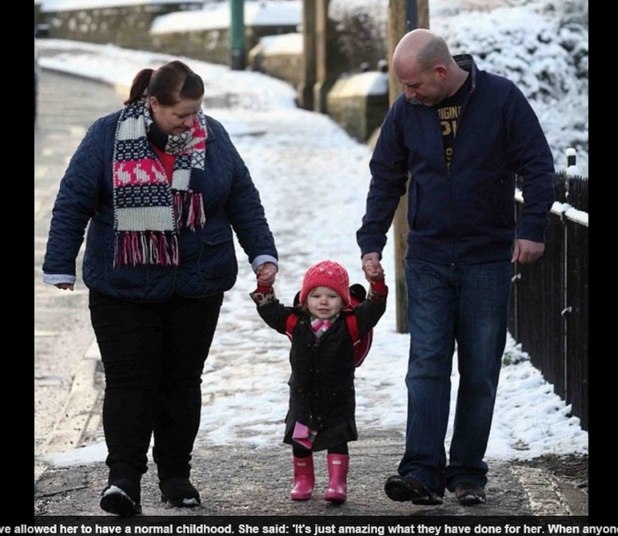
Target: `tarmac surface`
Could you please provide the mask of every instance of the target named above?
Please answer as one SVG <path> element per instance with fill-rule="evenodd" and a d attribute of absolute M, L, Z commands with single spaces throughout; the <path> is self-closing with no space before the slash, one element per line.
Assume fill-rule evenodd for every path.
<path fill-rule="evenodd" d="M 549 516 L 588 516 L 588 456 L 546 456 L 526 461 L 487 460 L 490 467 L 486 505 L 462 507 L 448 491 L 442 506 L 418 506 L 390 501 L 383 491 L 385 478 L 395 473 L 404 446 L 401 433 L 389 429 L 360 431 L 359 441 L 350 444 L 351 459 L 347 502 L 336 507 L 322 500 L 321 493 L 326 484 L 326 469 L 324 453 L 316 453 L 316 488 L 312 500 L 297 503 L 289 499 L 292 477 L 291 455 L 287 446 L 274 444 L 271 448 L 254 448 L 236 445 L 195 448 L 191 480 L 201 492 L 202 506 L 190 509 L 168 507 L 160 501 L 155 468 L 151 465 L 142 482 L 143 516 L 134 518 L 133 524 L 145 523 L 151 516 L 166 518 L 189 516 L 205 523 L 223 516 L 294 516 L 315 518 L 323 525 L 329 517 L 368 516 L 374 519 L 448 518 L 452 516 L 474 518 Z M 37 319 L 35 396 L 36 410 L 34 514 L 41 524 L 58 516 L 77 519 L 98 516 L 113 518 L 99 509 L 99 495 L 106 483 L 106 466 L 101 462 L 59 467 L 44 461 L 44 454 L 66 451 L 102 440 L 100 417 L 104 383 L 102 370 L 87 318 L 83 314 L 87 292 L 64 293 L 39 286 L 40 272 L 35 269 Z M 65 136 L 78 141 L 92 117 L 68 117 L 53 107 L 61 106 L 67 91 L 78 91 L 80 81 L 74 78 L 67 87 L 67 78 L 44 71 L 41 78 L 48 84 L 40 93 L 49 106 L 39 106 L 39 141 L 36 148 L 37 253 L 41 253 L 44 245 L 45 225 L 57 185 L 49 181 L 60 176 L 74 148 Z M 100 86 L 103 97 L 91 94 L 92 102 L 108 98 L 113 110 L 119 102 L 110 87 Z M 96 105 L 87 105 L 90 115 L 98 116 Z M 45 114 L 56 114 L 52 121 Z M 69 343 L 73 352 L 65 352 Z"/>
<path fill-rule="evenodd" d="M 487 504 L 473 507 L 462 507 L 448 491 L 441 506 L 415 506 L 410 503 L 392 502 L 383 492 L 384 479 L 395 472 L 401 454 L 402 440 L 394 434 L 371 431 L 350 445 L 350 467 L 347 502 L 340 506 L 333 506 L 322 499 L 321 495 L 327 481 L 324 453 L 315 455 L 316 485 L 313 498 L 305 502 L 296 502 L 288 499 L 292 483 L 291 456 L 287 447 L 277 446 L 267 449 L 252 449 L 235 446 L 199 448 L 194 451 L 192 481 L 201 493 L 202 506 L 190 509 L 170 507 L 160 501 L 155 469 L 152 465 L 142 480 L 142 507 L 144 516 L 438 516 L 584 516 L 588 514 L 587 477 L 587 459 L 582 457 L 545 458 L 526 462 L 489 461 L 490 467 Z M 106 483 L 107 470 L 103 463 L 57 468 L 48 468 L 36 483 L 35 514 L 39 516 L 93 516 L 105 514 L 99 508 L 99 494 Z"/>

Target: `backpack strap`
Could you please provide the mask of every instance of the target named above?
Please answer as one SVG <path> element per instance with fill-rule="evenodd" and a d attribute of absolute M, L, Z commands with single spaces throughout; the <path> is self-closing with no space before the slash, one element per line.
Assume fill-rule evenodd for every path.
<path fill-rule="evenodd" d="M 285 333 L 291 341 L 292 339 L 292 333 L 297 323 L 299 318 L 297 314 L 293 313 L 292 313 L 287 317 L 286 322 L 286 331 Z"/>
<path fill-rule="evenodd" d="M 359 367 L 363 362 L 368 353 L 372 343 L 372 329 L 367 333 L 364 339 L 360 337 L 360 334 L 356 315 L 352 314 L 345 315 L 346 327 L 352 340 L 354 351 L 354 363 L 355 367 Z M 291 342 L 293 338 L 292 334 L 299 320 L 299 315 L 292 313 L 286 318 L 286 329 L 285 333 Z"/>
<path fill-rule="evenodd" d="M 345 316 L 346 323 L 348 331 L 352 339 L 354 347 L 361 341 L 358 325 L 356 315 L 350 314 Z"/>
<path fill-rule="evenodd" d="M 346 315 L 346 325 L 353 343 L 354 355 L 354 363 L 355 367 L 360 367 L 368 354 L 372 345 L 373 335 L 373 330 L 371 329 L 361 338 L 358 327 L 357 318 L 354 314 Z"/>
<path fill-rule="evenodd" d="M 346 323 L 348 331 L 352 339 L 354 347 L 361 341 L 356 315 L 350 314 L 345 316 Z M 299 318 L 297 314 L 291 313 L 286 320 L 286 334 L 291 341 L 292 335 L 294 329 L 297 324 Z"/>

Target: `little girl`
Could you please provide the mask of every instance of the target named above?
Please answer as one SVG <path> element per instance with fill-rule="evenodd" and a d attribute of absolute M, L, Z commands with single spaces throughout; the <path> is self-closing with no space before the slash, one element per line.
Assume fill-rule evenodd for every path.
<path fill-rule="evenodd" d="M 289 409 L 285 420 L 286 424 L 284 442 L 292 446 L 294 462 L 294 486 L 290 494 L 292 500 L 309 500 L 315 484 L 312 451 L 327 450 L 328 486 L 324 493 L 324 500 L 337 504 L 343 503 L 347 497 L 348 442 L 356 440 L 354 374 L 355 369 L 353 344 L 345 319 L 345 315 L 355 315 L 361 337 L 375 326 L 385 311 L 388 290 L 382 276 L 372 281 L 367 298 L 352 310 L 348 272 L 340 264 L 327 260 L 311 266 L 305 274 L 299 296 L 299 306 L 287 307 L 278 302 L 272 287 L 260 285 L 250 294 L 262 319 L 272 328 L 291 338 L 290 362 L 291 366 Z M 290 334 L 286 329 L 290 315 L 297 315 L 298 319 Z"/>

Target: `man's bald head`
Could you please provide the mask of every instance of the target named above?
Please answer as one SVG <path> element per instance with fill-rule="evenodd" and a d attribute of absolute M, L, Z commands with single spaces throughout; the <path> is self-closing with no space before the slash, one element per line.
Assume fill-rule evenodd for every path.
<path fill-rule="evenodd" d="M 455 93 L 463 84 L 467 77 L 467 72 L 460 68 L 452 57 L 447 44 L 444 39 L 425 29 L 416 29 L 404 35 L 397 45 L 393 54 L 393 70 L 395 75 L 404 88 L 407 100 L 429 106 L 433 106 L 438 104 Z"/>
<path fill-rule="evenodd" d="M 417 29 L 409 32 L 402 37 L 395 49 L 393 56 L 393 64 L 396 71 L 399 65 L 409 65 L 416 62 L 422 70 L 429 70 L 437 64 L 441 64 L 449 67 L 454 63 L 447 44 L 444 39 L 430 31 L 425 29 Z"/>

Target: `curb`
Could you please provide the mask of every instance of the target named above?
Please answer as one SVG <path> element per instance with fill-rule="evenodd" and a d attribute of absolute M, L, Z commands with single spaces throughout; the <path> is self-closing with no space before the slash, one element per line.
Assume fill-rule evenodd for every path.
<path fill-rule="evenodd" d="M 519 466 L 510 469 L 522 485 L 527 495 L 533 515 L 538 516 L 570 516 L 574 514 L 571 509 L 560 492 L 559 487 L 555 479 L 542 469 Z"/>
<path fill-rule="evenodd" d="M 80 361 L 74 376 L 70 392 L 64 407 L 51 433 L 41 448 L 41 455 L 66 451 L 77 447 L 89 425 L 93 408 L 99 396 L 99 391 L 95 384 L 95 372 L 100 359 L 100 355 L 97 343 L 94 339 L 83 357 Z"/>

